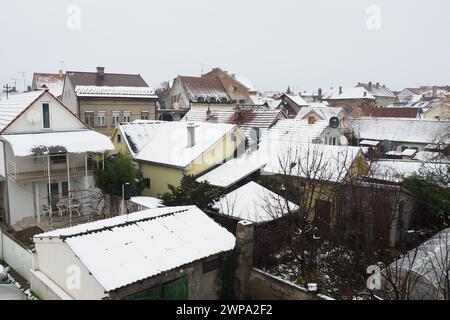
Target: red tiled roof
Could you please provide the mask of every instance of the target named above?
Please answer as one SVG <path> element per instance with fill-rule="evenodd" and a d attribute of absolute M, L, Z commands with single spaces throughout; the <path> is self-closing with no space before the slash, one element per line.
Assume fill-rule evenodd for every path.
<path fill-rule="evenodd" d="M 366 116 L 376 117 L 395 118 L 416 118 L 419 113 L 419 108 L 378 108 L 367 106 L 360 107 L 362 113 Z"/>
<path fill-rule="evenodd" d="M 68 71 L 66 73 L 74 87 L 79 86 L 109 86 L 113 87 L 117 86 L 130 87 L 148 87 L 148 85 L 140 75 L 126 74 L 120 74 L 106 73 L 102 76 L 100 76 L 95 72 L 84 72 Z"/>

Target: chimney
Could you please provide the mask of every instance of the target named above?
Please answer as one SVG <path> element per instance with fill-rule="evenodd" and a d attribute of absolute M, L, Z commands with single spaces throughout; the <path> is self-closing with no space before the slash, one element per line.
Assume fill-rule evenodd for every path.
<path fill-rule="evenodd" d="M 321 99 L 322 97 L 322 90 L 320 87 L 318 90 L 318 98 Z"/>
<path fill-rule="evenodd" d="M 437 86 L 433 86 L 432 91 L 432 98 L 436 98 L 437 96 Z"/>
<path fill-rule="evenodd" d="M 377 88 L 381 87 L 380 86 L 379 82 L 377 82 L 376 85 Z"/>
<path fill-rule="evenodd" d="M 309 118 L 308 116 L 308 124 L 314 124 L 316 122 L 316 118 L 314 116 L 310 116 Z"/>
<path fill-rule="evenodd" d="M 64 75 L 63 70 L 60 69 L 59 72 L 59 78 L 62 79 Z"/>
<path fill-rule="evenodd" d="M 195 144 L 195 124 L 193 123 L 189 123 L 187 126 L 187 147 L 190 148 L 194 146 Z"/>
<path fill-rule="evenodd" d="M 363 94 L 364 97 L 368 96 L 367 95 L 367 91 L 364 91 Z"/>
<path fill-rule="evenodd" d="M 372 88 L 372 82 L 371 83 L 370 81 L 368 85 L 370 91 Z"/>
<path fill-rule="evenodd" d="M 208 105 L 208 108 L 206 112 L 207 118 L 207 120 L 209 120 L 211 116 L 211 111 Z"/>
<path fill-rule="evenodd" d="M 97 75 L 101 77 L 103 77 L 105 73 L 104 70 L 105 72 L 105 67 L 98 67 L 96 68 L 97 70 Z"/>
<path fill-rule="evenodd" d="M 342 91 L 342 86 L 340 86 L 339 89 L 339 94 L 342 94 L 343 90 Z"/>

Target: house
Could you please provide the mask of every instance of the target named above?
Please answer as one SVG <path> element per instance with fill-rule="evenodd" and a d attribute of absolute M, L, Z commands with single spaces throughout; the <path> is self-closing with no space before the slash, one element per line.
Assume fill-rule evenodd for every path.
<path fill-rule="evenodd" d="M 428 119 L 449 120 L 450 120 L 450 102 L 441 102 L 429 108 L 424 112 L 423 117 Z"/>
<path fill-rule="evenodd" d="M 295 119 L 302 120 L 300 119 L 307 120 L 311 123 L 318 121 L 330 121 L 330 119 L 334 117 L 338 118 L 339 122 L 339 129 L 346 130 L 348 127 L 348 121 L 347 117 L 343 108 L 337 107 L 328 107 L 327 105 L 320 103 L 312 103 L 310 106 L 304 107 L 300 110 Z"/>
<path fill-rule="evenodd" d="M 284 94 L 281 97 L 281 99 L 284 103 L 286 107 L 288 117 L 291 118 L 295 118 L 296 116 L 302 108 L 307 106 L 310 104 L 304 100 L 300 95 L 296 95 Z"/>
<path fill-rule="evenodd" d="M 235 156 L 236 151 L 245 143 L 245 137 L 243 133 L 237 126 L 232 124 L 182 121 L 176 122 L 164 122 L 138 121 L 133 123 L 118 125 L 112 136 L 112 140 L 118 152 L 129 152 L 135 162 L 137 162 L 146 181 L 146 187 L 141 195 L 148 196 L 155 196 L 168 191 L 168 184 L 178 186 L 183 176 L 188 175 L 198 176 Z"/>
<path fill-rule="evenodd" d="M 31 90 L 35 91 L 40 90 L 48 89 L 54 96 L 61 100 L 62 96 L 63 89 L 64 83 L 64 78 L 65 76 L 62 70 L 59 70 L 59 73 L 35 73 L 33 74 Z"/>
<path fill-rule="evenodd" d="M 102 162 L 104 152 L 114 148 L 109 138 L 92 130 L 48 91 L 44 91 L 33 91 L 12 96 L 7 100 L 0 101 L 0 165 L 0 201 L 5 222 L 16 230 L 36 225 L 43 229 L 53 228 L 52 219 L 62 219 L 72 215 L 89 217 L 90 195 L 96 191 L 94 180 L 94 171 Z"/>
<path fill-rule="evenodd" d="M 442 121 L 427 119 L 380 118 L 360 118 L 350 120 L 350 128 L 353 132 L 355 137 L 358 141 L 365 140 L 371 140 L 381 142 L 383 146 L 382 151 L 384 153 L 391 151 L 402 152 L 407 149 L 415 149 L 422 152 L 428 144 L 439 144 L 445 146 L 450 144 L 450 139 L 449 135 L 450 129 L 450 121 Z"/>
<path fill-rule="evenodd" d="M 219 68 L 215 68 L 209 72 L 198 77 L 190 76 L 178 76 L 173 83 L 166 98 L 166 106 L 169 110 L 177 111 L 184 110 L 184 113 L 190 109 L 192 103 L 197 103 L 205 105 L 220 105 L 224 106 L 229 105 L 235 106 L 238 104 L 254 104 L 250 97 L 256 93 L 249 88 L 244 84 L 238 81 L 236 76 L 228 73 Z M 168 120 L 162 118 L 159 120 Z"/>
<path fill-rule="evenodd" d="M 126 74 L 105 73 L 105 68 L 101 67 L 97 67 L 97 72 L 89 72 L 67 71 L 64 84 L 62 101 L 71 111 L 77 115 L 89 126 L 93 128 L 98 132 L 110 136 L 116 124 L 124 122 L 125 123 L 139 119 L 148 120 L 154 120 L 156 116 L 156 105 L 158 99 L 153 90 L 148 85 L 140 75 Z"/>
<path fill-rule="evenodd" d="M 383 84 L 382 86 L 378 81 L 375 85 L 371 82 L 367 82 L 369 83 L 357 83 L 359 84 L 355 87 L 361 87 L 365 89 L 376 99 L 375 102 L 376 106 L 381 107 L 385 107 L 392 104 L 396 102 L 397 98 L 395 94 Z"/>
<path fill-rule="evenodd" d="M 397 94 L 397 98 L 399 103 L 410 103 L 421 102 L 423 99 L 423 92 L 418 88 L 405 88 Z"/>
<path fill-rule="evenodd" d="M 256 140 L 255 134 L 260 136 L 279 121 L 279 120 L 286 119 L 285 113 L 281 109 L 271 110 L 263 108 L 239 107 L 235 107 L 231 110 L 217 109 L 213 107 L 209 108 L 193 106 L 186 114 L 181 121 L 188 121 L 237 124 L 249 140 Z"/>
<path fill-rule="evenodd" d="M 292 119 L 279 120 L 275 125 L 271 127 L 266 136 L 268 141 L 285 141 L 290 143 L 294 142 L 305 143 L 316 143 L 334 145 L 347 145 L 347 140 L 340 129 L 338 128 L 331 127 L 329 121 L 313 121 L 310 117 L 308 120 L 300 119 L 302 120 Z M 265 135 L 263 135 L 261 140 L 264 140 Z"/>
<path fill-rule="evenodd" d="M 197 300 L 217 299 L 219 295 L 219 271 L 221 267 L 220 257 L 235 248 L 235 237 L 225 229 L 221 227 L 195 206 L 169 207 L 147 210 L 45 233 L 34 236 L 35 250 L 33 268 L 31 272 L 31 289 L 43 300 L 180 300 L 184 299 Z M 73 282 L 68 280 L 71 274 L 78 276 Z"/>
<path fill-rule="evenodd" d="M 346 88 L 338 87 L 340 88 L 327 91 L 320 94 L 322 101 L 326 101 L 330 107 L 342 107 L 345 111 L 349 117 L 353 117 L 353 111 L 358 107 L 365 105 L 376 105 L 376 98 L 369 92 L 365 88 L 361 87 L 350 88 Z"/>

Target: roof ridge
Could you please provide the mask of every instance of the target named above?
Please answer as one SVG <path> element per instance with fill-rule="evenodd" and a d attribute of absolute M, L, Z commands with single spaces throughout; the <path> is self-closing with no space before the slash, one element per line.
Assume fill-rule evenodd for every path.
<path fill-rule="evenodd" d="M 88 230 L 83 232 L 75 233 L 77 234 L 65 235 L 55 236 L 65 241 L 66 239 L 96 233 L 102 232 L 108 230 L 119 227 L 123 227 L 131 225 L 140 222 L 155 220 L 158 218 L 162 218 L 173 215 L 177 213 L 187 212 L 191 208 L 186 208 L 184 209 L 175 211 L 168 213 L 163 214 L 156 216 L 148 217 L 130 221 L 127 221 L 110 226 L 104 226 L 100 228 L 96 229 Z"/>

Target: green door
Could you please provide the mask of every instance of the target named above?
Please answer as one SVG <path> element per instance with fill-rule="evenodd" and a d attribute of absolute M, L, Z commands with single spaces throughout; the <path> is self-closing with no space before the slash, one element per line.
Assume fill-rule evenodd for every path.
<path fill-rule="evenodd" d="M 123 300 L 188 300 L 188 280 L 187 275 L 183 277 L 178 279 L 164 284 L 140 291 L 130 295 L 124 297 Z"/>
<path fill-rule="evenodd" d="M 187 275 L 183 277 L 178 279 L 174 281 L 164 284 L 163 288 L 164 300 L 187 300 L 188 298 L 188 282 Z"/>

